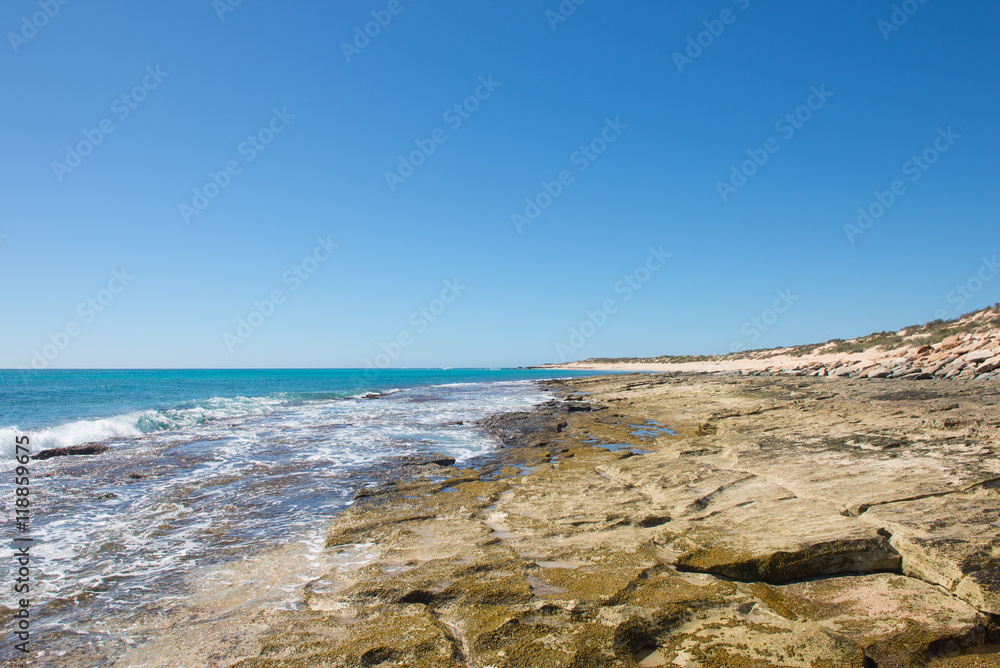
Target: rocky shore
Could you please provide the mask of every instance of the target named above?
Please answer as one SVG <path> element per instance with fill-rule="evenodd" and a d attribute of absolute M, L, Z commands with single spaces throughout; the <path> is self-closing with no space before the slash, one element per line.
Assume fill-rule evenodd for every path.
<path fill-rule="evenodd" d="M 924 380 L 936 377 L 986 380 L 1000 377 L 1000 332 L 994 331 L 951 336 L 938 343 L 894 350 L 856 361 L 846 358 L 823 361 L 816 360 L 802 364 L 772 365 L 762 369 L 763 373 L 787 373 L 820 377 L 907 378 L 917 380 Z"/>
<path fill-rule="evenodd" d="M 880 378 L 922 380 L 934 378 L 953 378 L 987 380 L 1000 378 L 1000 306 L 981 310 L 947 322 L 937 321 L 892 332 L 883 332 L 845 341 L 839 339 L 820 344 L 750 351 L 714 356 L 602 359 L 542 366 L 552 368 L 645 372 L 737 372 L 747 375 L 765 375 L 786 374 L 817 377 Z"/>
<path fill-rule="evenodd" d="M 226 667 L 374 666 L 516 668 L 623 666 L 871 667 L 934 666 L 953 668 L 1000 666 L 1000 579 L 1000 417 L 997 385 L 953 378 L 916 382 L 869 379 L 675 374 L 576 379 L 552 388 L 557 399 L 533 412 L 497 416 L 484 423 L 506 446 L 479 468 L 456 468 L 447 460 L 415 463 L 362 494 L 330 531 L 327 546 L 342 564 L 309 586 L 301 610 L 248 614 L 243 629 L 257 632 L 227 646 L 189 646 L 187 659 Z"/>

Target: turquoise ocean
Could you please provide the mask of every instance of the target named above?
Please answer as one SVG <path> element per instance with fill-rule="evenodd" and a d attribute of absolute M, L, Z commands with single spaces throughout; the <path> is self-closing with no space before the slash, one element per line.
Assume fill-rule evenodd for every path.
<path fill-rule="evenodd" d="M 492 369 L 430 370 L 94 370 L 0 371 L 0 442 L 3 454 L 0 496 L 11 537 L 31 536 L 34 631 L 48 649 L 41 665 L 102 665 L 127 644 L 143 641 L 129 627 L 136 613 L 163 615 L 181 607 L 207 569 L 250 558 L 258 551 L 294 546 L 305 565 L 290 584 L 268 594 L 269 605 L 296 607 L 303 586 L 323 575 L 325 529 L 362 489 L 375 483 L 400 460 L 439 454 L 454 458 L 459 465 L 472 465 L 493 453 L 499 444 L 476 426 L 478 420 L 500 412 L 527 409 L 550 398 L 536 380 L 581 375 L 563 371 Z M 18 535 L 13 523 L 14 438 L 28 435 L 32 452 L 98 443 L 109 447 L 103 454 L 31 460 L 31 532 Z M 16 606 L 12 588 L 4 586 L 0 605 Z M 0 577 L 13 578 L 10 563 L 3 563 Z M 12 647 L 5 642 L 0 659 L 12 658 Z M 72 656 L 83 646 L 89 650 L 77 663 Z"/>

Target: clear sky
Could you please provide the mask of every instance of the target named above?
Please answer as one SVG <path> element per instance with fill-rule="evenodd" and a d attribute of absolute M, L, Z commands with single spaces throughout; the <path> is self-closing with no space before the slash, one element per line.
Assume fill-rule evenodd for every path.
<path fill-rule="evenodd" d="M 97 3 L 78 0 L 11 0 L 2 7 L 0 150 L 0 366 L 91 367 L 214 367 L 507 366 L 592 357 L 706 353 L 843 338 L 959 314 L 1000 301 L 998 214 L 1000 199 L 1000 5 L 986 0 L 796 2 L 749 0 L 698 2 L 375 0 L 316 1 L 178 0 L 167 3 Z"/>

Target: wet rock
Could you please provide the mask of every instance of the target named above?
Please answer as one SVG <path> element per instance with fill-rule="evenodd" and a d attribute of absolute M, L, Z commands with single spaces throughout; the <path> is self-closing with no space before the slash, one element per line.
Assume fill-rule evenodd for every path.
<path fill-rule="evenodd" d="M 554 413 L 553 407 L 549 407 L 547 412 L 522 412 L 506 413 L 481 420 L 480 425 L 488 432 L 497 437 L 507 447 L 535 445 L 562 431 L 567 425 L 567 421 L 562 417 Z"/>
<path fill-rule="evenodd" d="M 447 467 L 452 466 L 456 463 L 456 459 L 452 457 L 439 457 L 439 458 L 428 460 L 421 464 L 428 465 L 434 465 L 443 467 Z"/>
<path fill-rule="evenodd" d="M 44 450 L 31 457 L 35 460 L 45 460 L 56 457 L 73 456 L 89 456 L 101 454 L 109 450 L 109 446 L 94 443 L 83 445 L 57 448 Z"/>

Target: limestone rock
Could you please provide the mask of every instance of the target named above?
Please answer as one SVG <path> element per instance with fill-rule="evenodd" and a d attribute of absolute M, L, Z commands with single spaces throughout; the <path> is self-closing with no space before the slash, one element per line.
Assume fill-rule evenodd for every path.
<path fill-rule="evenodd" d="M 968 353 L 964 358 L 966 363 L 977 364 L 986 361 L 995 355 L 994 351 L 983 349 Z"/>
<path fill-rule="evenodd" d="M 962 580 L 955 589 L 956 596 L 985 612 L 995 615 L 1000 615 L 1000 567 L 981 570 L 971 573 Z"/>
<path fill-rule="evenodd" d="M 918 382 L 747 375 L 623 376 L 569 380 L 574 392 L 614 409 L 571 411 L 558 401 L 531 412 L 507 415 L 483 423 L 507 445 L 478 470 L 441 467 L 429 482 L 423 470 L 361 500 L 339 518 L 329 534 L 329 550 L 361 545 L 373 555 L 366 565 L 333 570 L 308 599 L 305 607 L 273 620 L 259 656 L 231 662 L 230 668 L 387 665 L 569 668 L 635 666 L 798 668 L 926 666 L 948 654 L 983 648 L 997 630 L 1000 508 L 1000 421 L 995 418 L 1000 389 L 989 383 L 934 379 Z M 643 434 L 634 427 L 650 419 L 674 432 Z M 916 378 L 926 364 L 918 356 L 902 365 Z"/>

